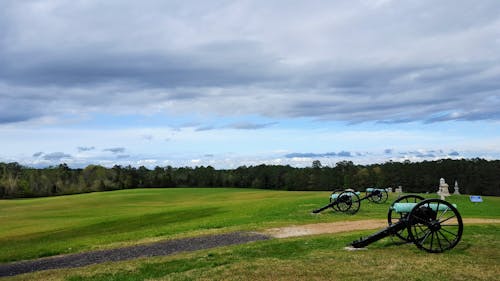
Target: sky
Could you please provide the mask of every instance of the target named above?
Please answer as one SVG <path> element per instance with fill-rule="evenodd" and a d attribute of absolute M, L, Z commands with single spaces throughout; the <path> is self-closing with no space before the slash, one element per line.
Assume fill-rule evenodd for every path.
<path fill-rule="evenodd" d="M 320 160 L 323 165 L 333 166 L 340 161 L 351 161 L 357 164 L 383 163 L 387 161 L 415 161 L 470 158 L 500 159 L 500 1 L 470 1 L 392 1 L 388 0 L 344 1 L 183 1 L 1 0 L 0 5 L 0 162 L 16 162 L 36 168 L 66 163 L 71 167 L 127 165 L 136 166 L 210 166 L 224 168 L 264 164 L 310 166 L 313 160 Z"/>

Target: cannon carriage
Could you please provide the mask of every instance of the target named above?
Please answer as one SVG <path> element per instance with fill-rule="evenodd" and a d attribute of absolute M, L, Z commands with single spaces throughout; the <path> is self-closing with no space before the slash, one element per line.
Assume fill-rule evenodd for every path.
<path fill-rule="evenodd" d="M 323 207 L 312 211 L 314 213 L 318 213 L 329 208 L 331 208 L 336 211 L 351 214 L 355 214 L 359 210 L 361 201 L 366 200 L 375 203 L 380 204 L 386 202 L 388 195 L 387 191 L 385 189 L 371 188 L 367 188 L 364 196 L 360 198 L 361 193 L 350 189 L 343 190 L 339 189 L 333 191 L 329 199 L 330 203 Z"/>
<path fill-rule="evenodd" d="M 383 238 L 394 235 L 405 242 L 413 243 L 419 248 L 428 252 L 435 253 L 440 253 L 451 249 L 455 247 L 461 239 L 463 231 L 463 224 L 461 216 L 455 205 L 440 199 L 426 199 L 417 195 L 407 195 L 399 198 L 391 204 L 388 213 L 388 227 L 369 236 L 352 242 L 350 245 L 355 248 L 362 248 Z"/>

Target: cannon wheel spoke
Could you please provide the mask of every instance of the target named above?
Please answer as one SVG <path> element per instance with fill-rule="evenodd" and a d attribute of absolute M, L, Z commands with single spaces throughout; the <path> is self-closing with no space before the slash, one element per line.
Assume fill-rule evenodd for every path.
<path fill-rule="evenodd" d="M 440 252 L 453 248 L 458 242 L 457 237 L 458 237 L 456 233 L 450 233 L 453 237 L 454 238 L 448 237 L 441 231 L 444 229 L 441 229 L 437 231 L 436 234 L 439 240 L 439 247 Z M 439 239 L 440 235 L 444 240 L 441 244 L 441 239 Z"/>
<path fill-rule="evenodd" d="M 414 225 L 415 235 L 416 233 L 415 237 L 420 237 L 420 233 L 421 234 L 428 232 L 429 231 L 421 227 L 423 226 L 420 225 Z M 419 232 L 417 229 L 418 226 Z M 409 233 L 408 234 L 409 236 Z"/>
<path fill-rule="evenodd" d="M 452 248 L 455 247 L 461 238 L 463 230 L 463 225 L 461 217 L 458 211 L 454 206 L 447 202 L 439 199 L 430 199 L 417 203 L 408 216 L 408 225 L 409 237 L 413 240 L 417 247 L 428 252 L 437 253 L 443 252 Z M 426 207 L 430 208 L 432 204 L 436 204 L 435 213 L 436 217 L 430 216 L 426 219 L 419 216 L 419 208 Z M 442 224 L 452 219 L 457 220 L 451 224 Z M 448 217 L 442 219 L 445 213 L 448 213 Z M 446 206 L 446 208 L 442 208 L 442 204 Z M 424 233 L 425 237 L 421 237 Z"/>
<path fill-rule="evenodd" d="M 419 242 L 423 244 L 424 243 L 426 243 L 424 242 L 428 239 L 429 235 L 433 232 L 429 230 L 427 230 L 420 233 L 425 233 L 424 237 L 423 237 L 420 239 L 418 235 L 415 237 L 417 241 L 421 241 Z"/>
<path fill-rule="evenodd" d="M 395 203 L 416 203 L 424 200 L 424 198 L 418 195 L 406 195 L 399 198 L 392 203 L 388 213 L 388 223 L 390 227 L 393 224 L 397 223 L 402 220 L 406 220 L 408 215 L 408 213 L 396 213 L 392 208 Z M 393 234 L 405 242 L 410 242 L 412 241 L 409 236 L 409 232 L 408 232 L 407 228 L 405 228 Z"/>
<path fill-rule="evenodd" d="M 443 247 L 439 238 L 439 231 L 434 232 L 436 233 L 436 237 L 438 244 L 439 247 L 442 253 L 443 250 Z"/>
<path fill-rule="evenodd" d="M 447 247 L 448 247 L 453 243 L 445 236 L 447 235 L 445 235 L 440 231 L 436 232 L 443 237 L 441 238 L 444 238 L 444 241 L 445 239 L 448 245 Z M 440 248 L 444 248 L 446 247 L 442 247 Z"/>
<path fill-rule="evenodd" d="M 443 228 L 440 230 L 447 232 L 447 233 L 452 235 L 456 237 L 457 237 L 458 234 L 447 230 Z"/>
<path fill-rule="evenodd" d="M 441 224 L 451 219 L 457 217 L 454 215 L 452 216 L 451 216 L 443 220 L 439 221 Z"/>

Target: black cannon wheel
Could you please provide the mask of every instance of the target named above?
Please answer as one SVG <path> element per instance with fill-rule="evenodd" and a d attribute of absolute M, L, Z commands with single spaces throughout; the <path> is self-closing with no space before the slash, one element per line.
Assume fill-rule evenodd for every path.
<path fill-rule="evenodd" d="M 335 194 L 337 194 L 337 197 L 335 198 L 339 198 L 339 195 L 345 191 L 344 189 L 337 189 L 335 190 L 334 190 L 330 196 L 331 197 L 329 199 L 331 204 L 333 201 L 332 196 Z M 332 209 L 336 211 L 341 211 L 338 208 L 338 204 L 333 204 L 331 207 Z"/>
<path fill-rule="evenodd" d="M 354 214 L 359 211 L 360 205 L 360 201 L 359 197 L 355 192 L 351 191 L 345 191 L 341 193 L 340 193 L 337 200 L 336 209 L 338 211 L 350 214 Z"/>
<path fill-rule="evenodd" d="M 398 213 L 396 212 L 392 209 L 395 203 L 417 203 L 422 201 L 426 199 L 422 196 L 416 195 L 409 194 L 411 195 L 406 195 L 399 198 L 394 201 L 391 205 L 388 212 L 388 222 L 389 226 L 390 226 L 398 222 L 403 219 L 406 219 L 409 213 Z M 395 235 L 404 241 L 408 242 L 412 242 L 412 241 L 409 236 L 409 234 L 407 228 L 405 228 L 395 233 Z"/>
<path fill-rule="evenodd" d="M 408 228 L 409 236 L 417 247 L 431 253 L 440 253 L 455 247 L 460 240 L 463 232 L 463 224 L 461 216 L 457 209 L 449 202 L 439 199 L 428 199 L 417 203 L 408 216 Z"/>
<path fill-rule="evenodd" d="M 369 192 L 367 191 L 365 195 L 368 200 L 375 203 L 380 204 L 384 203 L 386 202 L 388 198 L 388 194 L 386 190 L 384 189 L 376 189 L 371 192 Z"/>

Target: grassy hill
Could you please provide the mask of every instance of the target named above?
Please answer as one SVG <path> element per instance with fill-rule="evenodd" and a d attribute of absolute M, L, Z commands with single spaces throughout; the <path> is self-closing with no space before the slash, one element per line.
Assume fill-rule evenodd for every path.
<path fill-rule="evenodd" d="M 378 205 L 363 200 L 359 213 L 351 216 L 327 210 L 320 215 L 310 215 L 311 210 L 328 203 L 329 192 L 295 192 L 241 189 L 139 189 L 46 198 L 13 200 L 0 200 L 0 262 L 6 262 L 90 250 L 116 247 L 130 244 L 240 230 L 258 230 L 285 225 L 368 219 L 384 219 L 395 194 L 384 204 Z M 406 262 L 419 264 L 436 262 L 444 265 L 425 267 L 429 281 L 441 268 L 449 272 L 442 279 L 451 280 L 450 269 L 457 267 L 470 270 L 489 278 L 488 272 L 500 273 L 497 265 L 500 260 L 500 226 L 496 225 L 467 226 L 462 241 L 456 249 L 441 255 L 430 255 L 407 245 L 398 247 L 389 241 L 376 243 L 369 251 L 349 253 L 342 250 L 343 246 L 366 232 L 274 240 L 168 257 L 137 260 L 117 263 L 119 266 L 107 264 L 88 267 L 84 270 L 52 270 L 55 279 L 88 280 L 123 280 L 127 275 L 132 277 L 126 280 L 143 280 L 150 277 L 154 280 L 231 279 L 231 272 L 246 272 L 257 279 L 274 280 L 292 276 L 303 276 L 296 280 L 333 279 L 343 280 L 368 275 L 379 276 L 381 269 L 387 269 L 393 273 L 380 275 L 383 280 L 395 273 Z M 450 196 L 447 201 L 457 204 L 463 218 L 500 218 L 500 197 L 484 197 L 484 203 L 475 204 L 470 202 L 467 196 Z M 48 273 L 41 272 L 25 276 L 46 279 Z M 486 271 L 480 269 L 489 265 L 490 269 Z"/>

